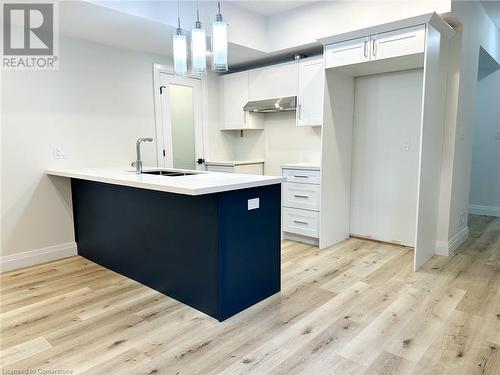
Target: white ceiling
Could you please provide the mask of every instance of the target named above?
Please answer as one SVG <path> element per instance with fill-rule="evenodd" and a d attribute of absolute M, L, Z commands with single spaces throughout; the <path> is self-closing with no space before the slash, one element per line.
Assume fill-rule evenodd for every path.
<path fill-rule="evenodd" d="M 290 0 L 258 1 L 243 1 L 235 0 L 230 2 L 242 8 L 243 8 L 259 14 L 265 16 L 270 16 L 313 3 L 320 0 Z"/>
<path fill-rule="evenodd" d="M 171 36 L 175 27 L 164 24 L 83 1 L 65 1 L 60 3 L 60 18 L 59 32 L 63 35 L 107 45 L 148 52 L 160 55 L 171 56 L 172 48 Z M 229 43 L 229 66 L 233 69 L 238 70 L 250 66 L 291 59 L 295 53 L 303 53 L 310 55 L 319 53 L 321 49 L 318 45 L 305 45 L 276 52 L 268 53 L 233 43 Z"/>
<path fill-rule="evenodd" d="M 500 29 L 500 1 L 498 0 L 482 0 L 481 2 L 486 12 L 493 21 L 497 27 L 498 28 Z"/>

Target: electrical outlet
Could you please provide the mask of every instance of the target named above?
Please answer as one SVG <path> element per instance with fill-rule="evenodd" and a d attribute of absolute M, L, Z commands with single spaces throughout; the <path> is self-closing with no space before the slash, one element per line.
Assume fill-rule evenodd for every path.
<path fill-rule="evenodd" d="M 248 199 L 248 210 L 252 210 L 257 209 L 260 207 L 260 199 L 258 198 L 254 198 L 252 199 Z"/>
<path fill-rule="evenodd" d="M 65 148 L 64 148 L 60 146 L 56 146 L 55 148 L 54 146 L 54 158 L 57 159 L 66 159 L 68 156 L 66 151 Z"/>
<path fill-rule="evenodd" d="M 403 141 L 401 145 L 401 151 L 409 151 L 410 147 L 410 138 L 408 137 L 406 137 Z"/>
<path fill-rule="evenodd" d="M 459 129 L 459 138 L 461 139 L 465 139 L 465 129 L 462 125 Z"/>

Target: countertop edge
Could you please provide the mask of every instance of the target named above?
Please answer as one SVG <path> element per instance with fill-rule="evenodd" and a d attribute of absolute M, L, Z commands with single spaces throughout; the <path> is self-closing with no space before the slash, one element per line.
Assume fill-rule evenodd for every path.
<path fill-rule="evenodd" d="M 284 164 L 279 167 L 282 169 L 288 169 L 307 170 L 311 170 L 320 171 L 321 167 L 318 165 L 309 165 L 291 164 Z"/>
<path fill-rule="evenodd" d="M 280 184 L 285 181 L 283 177 L 271 176 L 267 180 L 232 183 L 222 186 L 216 186 L 204 188 L 186 188 L 156 184 L 149 182 L 140 182 L 123 180 L 111 177 L 93 176 L 85 174 L 80 174 L 76 172 L 68 172 L 48 169 L 44 173 L 50 176 L 55 176 L 68 178 L 72 178 L 90 181 L 137 188 L 159 191 L 170 193 L 188 195 L 193 196 L 217 193 L 271 185 Z"/>

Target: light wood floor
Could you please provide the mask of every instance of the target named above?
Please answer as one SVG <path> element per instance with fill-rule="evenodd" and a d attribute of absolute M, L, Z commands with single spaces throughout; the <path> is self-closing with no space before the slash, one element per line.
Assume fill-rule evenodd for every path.
<path fill-rule="evenodd" d="M 421 374 L 500 374 L 500 219 L 475 216 L 470 218 L 471 237 L 458 254 L 450 258 L 435 257 L 418 273 L 412 273 L 412 250 L 353 239 L 322 252 L 315 248 L 290 242 L 283 242 L 282 273 L 282 292 L 222 323 L 148 288 L 79 257 L 75 257 L 1 275 L 1 355 L 4 369 L 69 369 L 72 373 L 99 374 Z"/>

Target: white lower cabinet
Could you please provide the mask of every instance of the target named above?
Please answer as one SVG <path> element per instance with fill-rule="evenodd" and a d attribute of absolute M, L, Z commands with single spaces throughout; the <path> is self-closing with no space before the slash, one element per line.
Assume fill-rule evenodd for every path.
<path fill-rule="evenodd" d="M 296 209 L 287 207 L 283 207 L 283 228 L 285 232 L 293 233 L 307 236 L 317 238 L 319 233 L 319 212 L 300 209 Z"/>
<path fill-rule="evenodd" d="M 290 164 L 282 166 L 282 174 L 287 180 L 283 183 L 282 198 L 282 215 L 284 238 L 316 245 L 318 244 L 319 232 L 320 192 L 320 174 L 319 167 L 308 164 Z"/>
<path fill-rule="evenodd" d="M 283 206 L 288 207 L 292 207 L 316 211 L 319 211 L 319 193 L 320 195 L 319 185 L 311 184 L 296 183 L 286 182 L 283 187 Z"/>

